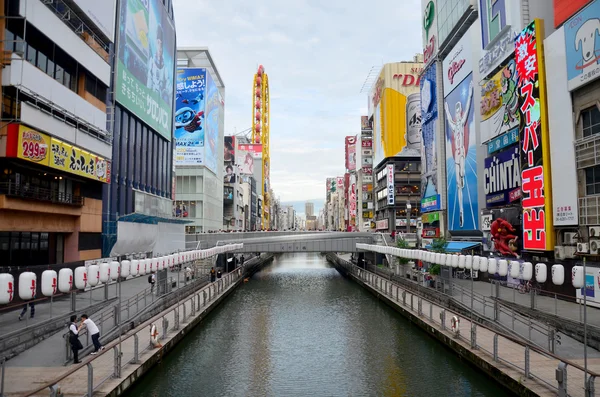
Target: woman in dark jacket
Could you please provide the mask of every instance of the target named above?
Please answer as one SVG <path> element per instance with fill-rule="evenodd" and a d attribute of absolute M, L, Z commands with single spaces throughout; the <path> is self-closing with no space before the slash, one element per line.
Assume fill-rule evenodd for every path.
<path fill-rule="evenodd" d="M 74 360 L 74 364 L 81 363 L 78 356 L 78 351 L 84 348 L 81 343 L 79 339 L 78 331 L 79 333 L 77 322 L 76 324 L 77 316 L 73 314 L 70 318 L 69 335 L 69 340 L 73 354 Z"/>

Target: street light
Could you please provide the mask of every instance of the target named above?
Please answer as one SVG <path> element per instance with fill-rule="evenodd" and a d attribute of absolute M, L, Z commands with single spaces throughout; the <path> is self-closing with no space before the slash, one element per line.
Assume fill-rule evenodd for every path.
<path fill-rule="evenodd" d="M 410 212 L 412 207 L 409 201 L 408 200 L 406 205 L 407 213 L 407 233 L 410 233 L 410 216 L 411 218 Z"/>

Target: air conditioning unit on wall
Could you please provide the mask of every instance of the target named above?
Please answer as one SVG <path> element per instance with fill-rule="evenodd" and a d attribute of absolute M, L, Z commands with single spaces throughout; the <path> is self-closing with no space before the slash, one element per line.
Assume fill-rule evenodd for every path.
<path fill-rule="evenodd" d="M 573 245 L 577 244 L 577 233 L 573 232 L 565 232 L 563 236 L 563 244 L 568 245 L 573 244 Z"/>
<path fill-rule="evenodd" d="M 589 247 L 587 243 L 578 243 L 577 246 L 577 252 L 580 253 L 588 253 L 589 251 Z"/>
<path fill-rule="evenodd" d="M 598 239 L 593 239 L 595 240 L 590 240 L 589 247 L 590 245 L 590 254 L 597 255 L 599 255 L 598 254 L 600 250 L 600 240 Z"/>
<path fill-rule="evenodd" d="M 589 234 L 588 235 L 590 239 L 596 238 L 600 238 L 600 226 L 591 226 L 593 227 L 589 227 L 588 230 Z"/>
<path fill-rule="evenodd" d="M 555 258 L 560 260 L 561 259 L 565 259 L 565 251 L 563 246 L 555 246 L 554 250 Z"/>

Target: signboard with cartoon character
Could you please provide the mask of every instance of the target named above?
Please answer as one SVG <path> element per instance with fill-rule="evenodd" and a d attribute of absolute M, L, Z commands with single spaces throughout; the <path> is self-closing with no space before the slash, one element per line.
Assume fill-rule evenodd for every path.
<path fill-rule="evenodd" d="M 564 24 L 564 32 L 565 36 L 568 88 L 571 91 L 581 86 L 596 80 L 600 75 L 600 0 L 595 0 L 576 14 Z"/>

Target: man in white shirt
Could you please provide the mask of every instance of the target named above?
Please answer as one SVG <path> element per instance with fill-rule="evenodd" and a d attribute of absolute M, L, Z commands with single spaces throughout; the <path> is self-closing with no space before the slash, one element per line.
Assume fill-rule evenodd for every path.
<path fill-rule="evenodd" d="M 104 350 L 105 348 L 100 344 L 99 340 L 100 332 L 98 328 L 94 322 L 89 318 L 87 314 L 83 314 L 81 317 L 82 322 L 79 327 L 79 331 L 85 326 L 88 332 L 91 336 L 92 341 L 94 345 L 95 350 L 90 354 L 93 355 L 97 354 L 98 350 Z"/>

